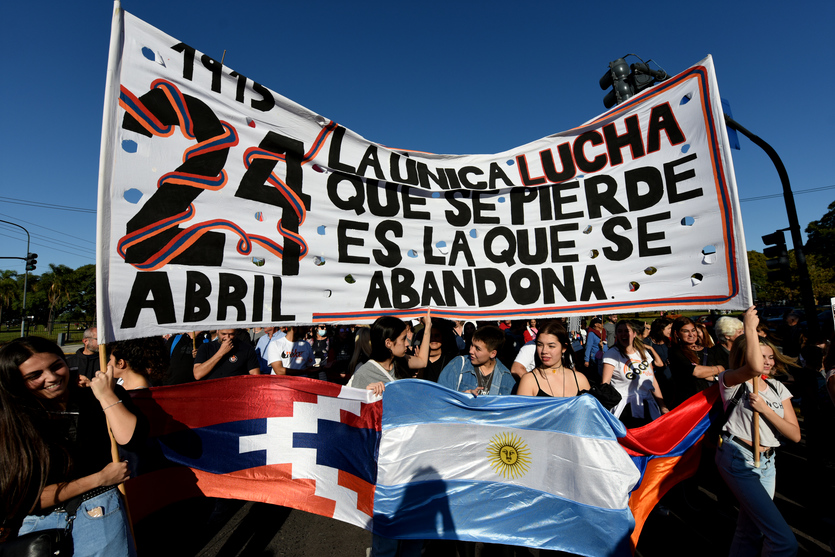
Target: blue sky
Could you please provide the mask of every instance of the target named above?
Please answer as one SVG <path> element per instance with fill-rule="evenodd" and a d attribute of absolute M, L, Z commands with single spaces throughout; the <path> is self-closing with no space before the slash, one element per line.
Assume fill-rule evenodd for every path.
<path fill-rule="evenodd" d="M 673 76 L 712 53 L 722 97 L 730 101 L 735 119 L 774 147 L 786 165 L 795 193 L 801 227 L 822 216 L 835 197 L 835 179 L 826 166 L 831 160 L 835 125 L 832 23 L 835 19 L 835 1 L 819 0 L 801 3 L 771 2 L 700 3 L 632 2 L 625 10 L 623 2 L 345 2 L 309 0 L 297 3 L 125 0 L 123 8 L 170 35 L 219 60 L 226 49 L 225 65 L 372 140 L 396 147 L 441 153 L 496 153 L 581 124 L 604 111 L 598 82 L 611 60 L 632 53 L 655 62 Z M 108 0 L 71 3 L 46 0 L 38 3 L 6 2 L 2 9 L 0 41 L 8 65 L 0 84 L 0 98 L 5 108 L 0 146 L 0 219 L 21 224 L 33 235 L 31 251 L 39 253 L 38 275 L 51 263 L 77 266 L 95 262 L 95 211 L 102 108 L 112 5 Z M 741 150 L 733 153 L 748 249 L 762 250 L 761 236 L 788 225 L 779 177 L 766 153 L 743 137 Z M 1 256 L 24 256 L 26 249 L 21 230 L 0 223 Z M 23 261 L 3 260 L 0 267 L 23 271 Z M 30 206 L 29 201 L 58 207 Z"/>

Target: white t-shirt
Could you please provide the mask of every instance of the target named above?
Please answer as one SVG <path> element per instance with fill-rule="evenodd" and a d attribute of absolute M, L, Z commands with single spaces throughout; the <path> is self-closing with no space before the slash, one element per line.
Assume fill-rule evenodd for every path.
<path fill-rule="evenodd" d="M 285 369 L 301 370 L 306 369 L 314 365 L 314 360 L 311 345 L 304 340 L 296 341 L 290 341 L 285 337 L 272 340 L 267 346 L 265 358 L 270 366 L 273 362 L 280 361 Z"/>
<path fill-rule="evenodd" d="M 654 388 L 653 381 L 654 373 L 652 364 L 653 358 L 649 350 L 641 354 L 636 352 L 625 358 L 616 346 L 606 350 L 602 363 L 614 366 L 611 384 L 621 395 L 621 402 L 611 411 L 618 418 L 627 404 L 631 404 L 633 418 L 644 418 L 643 403 L 649 404 L 651 418 L 655 419 L 660 416 L 660 410 L 654 397 Z"/>
<path fill-rule="evenodd" d="M 535 339 L 528 342 L 521 347 L 514 361 L 524 365 L 527 372 L 530 372 L 535 366 L 536 343 Z"/>
<path fill-rule="evenodd" d="M 742 439 L 751 440 L 753 436 L 753 412 L 750 406 L 747 396 L 743 394 L 723 427 L 723 432 L 736 436 Z M 783 417 L 785 412 L 782 401 L 788 399 L 792 399 L 792 395 L 784 385 L 775 379 L 769 378 L 768 382 L 770 386 L 764 390 L 758 390 L 760 396 L 778 416 Z M 780 447 L 780 442 L 765 419 L 760 418 L 759 422 L 760 440 L 760 445 L 766 447 Z M 726 387 L 724 381 L 724 371 L 719 376 L 719 383 L 725 411 L 738 389 L 742 388 L 745 383 L 730 387 Z M 748 392 L 752 392 L 752 386 L 747 384 Z M 794 411 L 789 404 L 790 411 Z"/>

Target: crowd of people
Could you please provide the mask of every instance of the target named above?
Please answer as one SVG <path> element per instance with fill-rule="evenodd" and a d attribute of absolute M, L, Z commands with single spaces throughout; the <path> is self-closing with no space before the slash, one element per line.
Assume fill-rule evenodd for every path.
<path fill-rule="evenodd" d="M 2 539 L 12 543 L 28 533 L 52 529 L 70 529 L 77 555 L 133 555 L 133 548 L 124 510 L 115 486 L 129 477 L 128 464 L 112 462 L 107 423 L 117 443 L 128 448 L 143 442 L 148 424 L 131 403 L 130 390 L 251 374 L 295 375 L 383 393 L 388 383 L 405 378 L 423 379 L 474 396 L 572 397 L 590 393 L 629 428 L 641 427 L 678 406 L 698 392 L 718 383 L 725 411 L 721 436 L 715 455 L 715 466 L 739 503 L 739 517 L 731 554 L 758 554 L 760 546 L 768 555 L 793 555 L 798 543 L 774 504 L 774 450 L 783 439 L 798 442 L 800 431 L 792 399 L 800 399 L 810 444 L 831 458 L 831 432 L 835 417 L 835 351 L 829 352 L 830 340 L 807 336 L 791 314 L 779 331 L 770 332 L 752 307 L 740 317 L 720 316 L 709 328 L 684 316 L 668 315 L 649 320 L 609 315 L 580 320 L 529 320 L 474 323 L 433 318 L 430 313 L 411 322 L 385 315 L 369 326 L 323 325 L 190 332 L 107 344 L 106 369 L 101 369 L 95 328 L 86 330 L 80 350 L 68 356 L 48 340 L 28 336 L 0 347 L 0 426 L 4 467 L 0 467 L 0 486 L 3 494 Z M 372 555 L 420 555 L 422 544 L 374 537 Z M 755 413 L 760 416 L 758 445 L 751 432 Z M 472 554 L 473 546 L 458 543 L 454 549 L 461 555 Z"/>

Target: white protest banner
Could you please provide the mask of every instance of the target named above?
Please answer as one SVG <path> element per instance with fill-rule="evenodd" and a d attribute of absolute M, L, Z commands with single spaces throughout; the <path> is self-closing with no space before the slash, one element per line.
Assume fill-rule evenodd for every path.
<path fill-rule="evenodd" d="M 115 340 L 172 332 L 282 323 L 361 322 L 386 314 L 414 317 L 430 306 L 437 317 L 484 319 L 620 312 L 685 307 L 740 309 L 750 304 L 747 264 L 734 175 L 711 57 L 583 125 L 496 155 L 439 155 L 392 148 L 368 141 L 335 122 L 314 113 L 117 8 L 106 98 L 100 182 L 99 239 L 99 325 L 104 339 Z"/>

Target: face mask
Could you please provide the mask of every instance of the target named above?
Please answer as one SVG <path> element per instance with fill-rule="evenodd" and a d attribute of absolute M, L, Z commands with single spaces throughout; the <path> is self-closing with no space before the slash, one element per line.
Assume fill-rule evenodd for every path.
<path fill-rule="evenodd" d="M 327 329 L 318 329 L 317 332 L 318 335 L 321 336 L 325 336 L 327 331 L 325 330 Z"/>

